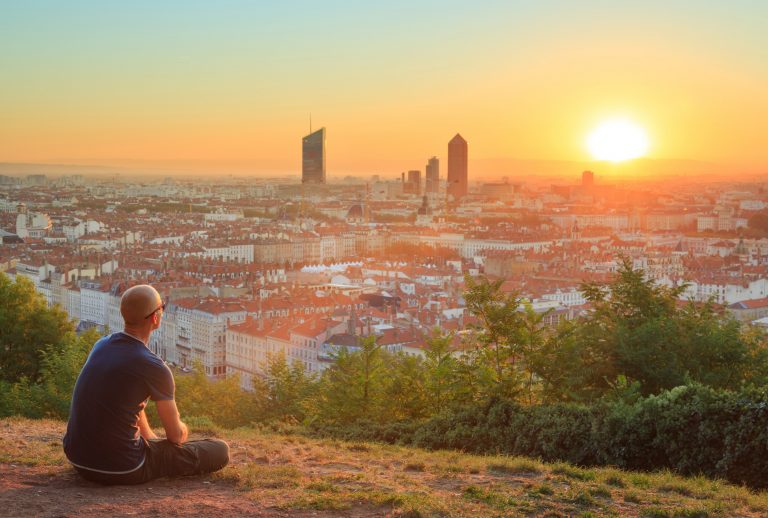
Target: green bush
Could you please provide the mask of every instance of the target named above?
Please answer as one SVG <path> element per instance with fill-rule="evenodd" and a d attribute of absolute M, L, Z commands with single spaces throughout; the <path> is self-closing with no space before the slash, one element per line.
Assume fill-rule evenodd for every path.
<path fill-rule="evenodd" d="M 219 380 L 211 380 L 205 375 L 203 366 L 197 362 L 192 373 L 188 375 L 176 376 L 176 400 L 183 421 L 186 417 L 208 418 L 215 425 L 227 428 L 233 428 L 250 424 L 257 415 L 258 403 L 254 395 L 241 389 L 239 377 L 235 376 Z M 155 415 L 155 405 L 148 405 L 148 416 L 153 425 L 160 426 L 159 420 Z"/>
<path fill-rule="evenodd" d="M 315 436 L 332 437 L 346 440 L 365 441 L 375 441 L 396 444 L 400 443 L 409 444 L 413 442 L 412 437 L 421 424 L 414 422 L 395 422 L 386 424 L 370 421 L 359 421 L 352 424 L 323 423 L 317 422 L 311 424 L 306 430 Z"/>
<path fill-rule="evenodd" d="M 352 440 L 371 440 L 412 445 L 432 449 L 455 449 L 476 453 L 536 457 L 548 462 L 566 461 L 581 466 L 608 465 L 635 470 L 671 470 L 684 475 L 701 475 L 723 479 L 757 488 L 768 488 L 768 394 L 763 390 L 723 391 L 697 385 L 680 387 L 630 403 L 619 401 L 598 403 L 589 406 L 564 404 L 527 406 L 505 401 L 475 406 L 437 416 L 420 423 L 388 424 L 361 421 L 345 426 L 314 426 L 311 432 Z"/>

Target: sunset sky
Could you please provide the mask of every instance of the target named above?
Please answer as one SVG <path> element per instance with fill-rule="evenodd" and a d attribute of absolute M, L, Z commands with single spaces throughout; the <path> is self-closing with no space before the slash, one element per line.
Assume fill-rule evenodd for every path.
<path fill-rule="evenodd" d="M 459 131 L 469 142 L 471 159 L 591 160 L 585 141 L 590 131 L 608 117 L 627 117 L 646 130 L 650 141 L 648 157 L 712 161 L 768 173 L 768 2 L 760 0 L 702 1 L 396 1 L 378 2 L 298 1 L 268 2 L 246 1 L 20 1 L 0 3 L 0 162 L 123 163 L 186 163 L 214 171 L 225 165 L 263 173 L 299 171 L 301 138 L 308 131 L 310 111 L 314 128 L 326 126 L 329 176 L 351 173 L 397 174 L 402 169 L 422 168 L 430 155 L 445 157 L 448 140 Z"/>

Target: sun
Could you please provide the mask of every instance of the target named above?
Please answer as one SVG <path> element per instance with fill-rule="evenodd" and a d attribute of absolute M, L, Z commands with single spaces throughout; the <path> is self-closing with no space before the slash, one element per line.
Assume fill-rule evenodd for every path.
<path fill-rule="evenodd" d="M 649 140 L 644 129 L 629 119 L 613 119 L 604 121 L 593 130 L 587 138 L 587 146 L 594 159 L 616 162 L 628 160 L 644 156 L 648 152 Z"/>

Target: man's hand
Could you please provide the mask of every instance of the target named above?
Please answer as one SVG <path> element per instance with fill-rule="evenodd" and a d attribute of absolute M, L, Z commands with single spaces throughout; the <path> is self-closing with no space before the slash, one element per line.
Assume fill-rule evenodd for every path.
<path fill-rule="evenodd" d="M 182 435 L 182 439 L 180 443 L 186 442 L 186 441 L 188 437 L 188 428 L 186 424 L 180 421 L 180 423 L 182 430 L 183 434 Z"/>
<path fill-rule="evenodd" d="M 166 433 L 166 439 L 170 442 L 180 445 L 186 441 L 188 436 L 188 430 L 186 425 L 180 420 L 180 416 L 176 404 L 174 400 L 164 400 L 156 402 L 158 413 Z"/>
<path fill-rule="evenodd" d="M 157 439 L 157 435 L 153 431 L 149 424 L 144 410 L 142 409 L 139 415 L 138 425 L 140 430 L 140 433 L 143 438 L 147 440 L 152 439 Z"/>

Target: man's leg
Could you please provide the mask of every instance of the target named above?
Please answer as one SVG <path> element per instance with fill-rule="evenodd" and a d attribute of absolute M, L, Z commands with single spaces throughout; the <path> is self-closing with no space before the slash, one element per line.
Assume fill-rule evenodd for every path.
<path fill-rule="evenodd" d="M 199 461 L 198 467 L 199 473 L 208 473 L 220 470 L 229 463 L 229 447 L 227 443 L 221 440 L 215 439 L 200 440 L 190 441 L 184 444 L 183 447 L 192 449 L 196 451 Z"/>
<path fill-rule="evenodd" d="M 131 485 L 144 483 L 157 478 L 168 476 L 196 475 L 216 471 L 227 465 L 229 461 L 229 448 L 226 442 L 216 439 L 190 441 L 179 446 L 164 440 L 154 439 L 147 442 L 145 461 L 141 468 L 127 474 L 106 474 L 78 468 L 74 468 L 87 480 L 108 485 Z"/>
<path fill-rule="evenodd" d="M 190 441 L 179 446 L 164 440 L 153 440 L 148 441 L 146 464 L 143 477 L 145 481 L 166 476 L 179 476 L 200 474 L 216 471 L 226 466 L 229 461 L 229 447 L 224 441 L 213 439 Z"/>
<path fill-rule="evenodd" d="M 90 470 L 74 467 L 75 470 L 84 478 L 89 481 L 105 485 L 133 485 L 145 482 L 145 465 L 142 465 L 140 468 L 132 472 L 125 474 L 111 474 L 101 473 Z"/>

